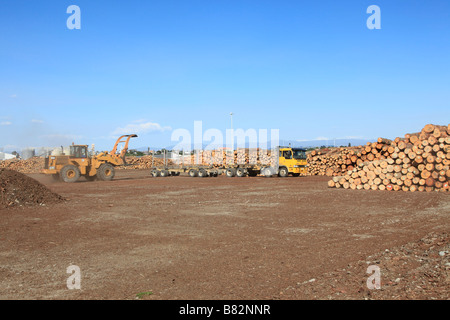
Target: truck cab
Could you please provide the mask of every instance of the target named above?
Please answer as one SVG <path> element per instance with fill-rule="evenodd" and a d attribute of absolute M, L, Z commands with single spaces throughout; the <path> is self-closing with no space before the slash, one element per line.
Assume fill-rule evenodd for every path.
<path fill-rule="evenodd" d="M 284 177 L 290 174 L 294 176 L 298 176 L 301 174 L 307 174 L 307 163 L 306 150 L 301 148 L 283 147 L 279 147 L 279 175 Z"/>

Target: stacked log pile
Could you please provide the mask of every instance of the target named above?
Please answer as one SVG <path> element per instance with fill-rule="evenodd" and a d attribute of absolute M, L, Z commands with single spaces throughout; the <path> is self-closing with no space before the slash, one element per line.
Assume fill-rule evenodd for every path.
<path fill-rule="evenodd" d="M 377 142 L 369 142 L 364 146 L 341 148 L 336 148 L 320 150 L 313 150 L 308 155 L 309 175 L 316 175 L 339 176 L 348 171 L 353 169 L 358 166 L 367 161 L 382 160 L 388 158 L 397 149 L 395 149 L 397 142 L 382 138 L 378 138 Z M 398 137 L 401 148 L 403 145 L 404 141 L 402 141 Z"/>
<path fill-rule="evenodd" d="M 440 126 L 429 124 L 424 127 L 420 133 L 406 134 L 404 138 L 397 138 L 392 141 L 385 139 L 379 138 L 374 149 L 378 150 L 374 152 L 373 144 L 364 148 L 365 154 L 356 154 L 355 158 L 351 158 L 351 164 L 345 173 L 339 176 L 334 176 L 328 183 L 329 187 L 374 190 L 384 190 L 423 191 L 430 192 L 435 190 L 445 192 L 449 190 L 450 170 L 450 126 Z"/>
<path fill-rule="evenodd" d="M 342 175 L 342 173 L 353 168 L 359 158 L 354 158 L 357 156 L 361 157 L 361 147 L 355 147 L 353 148 L 335 148 L 318 150 L 314 150 L 307 154 L 308 170 L 308 175 L 318 175 L 337 176 Z"/>
<path fill-rule="evenodd" d="M 16 159 L 0 161 L 0 168 L 7 168 L 18 172 L 27 174 L 36 173 L 40 173 L 44 167 L 44 158 L 36 157 L 35 157 L 25 160 L 20 160 Z"/>

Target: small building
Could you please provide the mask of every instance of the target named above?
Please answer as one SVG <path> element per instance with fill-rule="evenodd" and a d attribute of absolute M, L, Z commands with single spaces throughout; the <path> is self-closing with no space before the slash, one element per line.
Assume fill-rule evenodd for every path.
<path fill-rule="evenodd" d="M 2 152 L 0 152 L 0 160 L 5 160 L 16 159 L 16 155 L 6 153 Z"/>

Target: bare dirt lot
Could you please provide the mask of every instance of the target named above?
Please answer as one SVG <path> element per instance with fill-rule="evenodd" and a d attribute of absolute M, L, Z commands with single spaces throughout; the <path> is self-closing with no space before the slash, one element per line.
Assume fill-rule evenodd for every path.
<path fill-rule="evenodd" d="M 74 184 L 65 184 L 37 174 L 30 175 L 67 200 L 61 203 L 37 206 L 30 208 L 18 207 L 0 210 L 0 299 L 137 299 L 194 299 L 448 299 L 450 295 L 450 195 L 442 193 L 421 193 L 327 189 L 328 177 L 250 178 L 196 178 L 182 177 L 152 178 L 146 170 L 124 170 L 117 172 L 115 180 L 110 182 L 88 182 L 83 179 Z M 81 290 L 68 290 L 66 283 L 68 277 L 67 266 L 78 265 L 81 271 Z M 371 265 L 379 266 L 381 273 L 381 289 L 367 290 L 367 268 Z"/>

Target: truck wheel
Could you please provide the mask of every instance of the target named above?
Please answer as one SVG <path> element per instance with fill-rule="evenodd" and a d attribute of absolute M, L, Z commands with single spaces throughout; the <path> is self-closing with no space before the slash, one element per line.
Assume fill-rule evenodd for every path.
<path fill-rule="evenodd" d="M 189 176 L 192 177 L 197 177 L 198 175 L 198 171 L 194 169 L 191 169 L 189 172 Z"/>
<path fill-rule="evenodd" d="M 115 174 L 115 170 L 113 166 L 112 165 L 108 163 L 105 163 L 101 165 L 97 171 L 97 176 L 100 180 L 105 181 L 110 181 L 114 178 Z"/>
<path fill-rule="evenodd" d="M 198 176 L 201 177 L 207 177 L 208 175 L 207 171 L 202 168 L 200 170 L 199 168 Z"/>
<path fill-rule="evenodd" d="M 279 176 L 282 177 L 287 177 L 289 174 L 289 170 L 285 167 L 281 167 L 279 170 Z"/>
<path fill-rule="evenodd" d="M 165 177 L 169 176 L 169 174 L 168 170 L 161 170 L 161 177 Z"/>
<path fill-rule="evenodd" d="M 226 176 L 229 177 L 234 177 L 236 174 L 236 170 L 233 168 L 228 168 L 226 171 Z"/>
<path fill-rule="evenodd" d="M 264 168 L 261 172 L 265 177 L 272 177 L 273 173 L 274 174 L 271 168 L 269 167 Z"/>
<path fill-rule="evenodd" d="M 155 169 L 151 171 L 151 175 L 154 177 L 156 177 L 160 176 L 160 171 L 159 171 Z"/>
<path fill-rule="evenodd" d="M 63 181 L 69 183 L 73 183 L 77 181 L 80 178 L 81 174 L 79 168 L 74 165 L 65 165 L 67 166 L 63 167 L 60 173 L 61 177 Z"/>
<path fill-rule="evenodd" d="M 246 176 L 246 172 L 245 169 L 241 168 L 238 168 L 236 171 L 236 176 L 238 177 L 242 177 Z"/>

